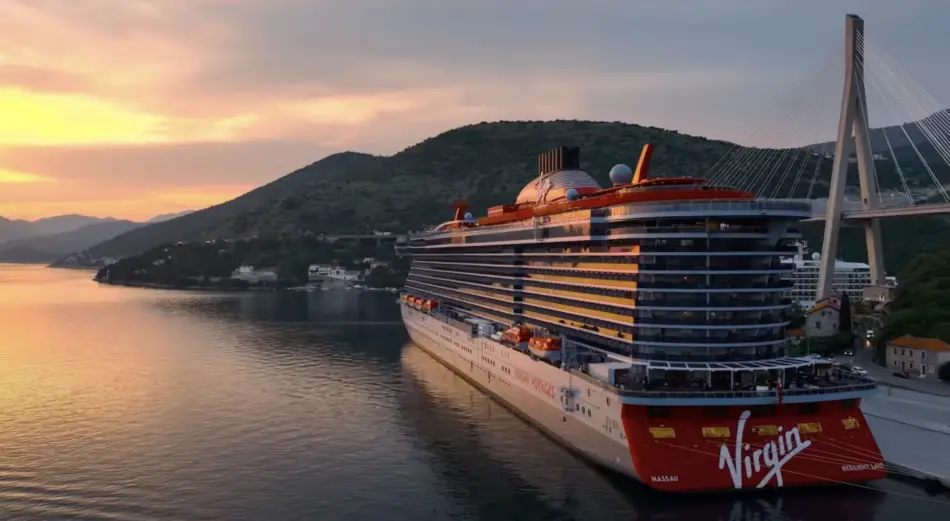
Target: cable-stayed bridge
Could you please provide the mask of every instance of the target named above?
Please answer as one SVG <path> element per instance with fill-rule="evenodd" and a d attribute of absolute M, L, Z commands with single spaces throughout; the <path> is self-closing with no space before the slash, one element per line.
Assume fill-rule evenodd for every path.
<path fill-rule="evenodd" d="M 710 183 L 731 185 L 767 199 L 806 200 L 813 206 L 813 221 L 825 221 L 817 298 L 831 294 L 840 228 L 844 224 L 864 227 L 872 285 L 885 286 L 885 277 L 880 220 L 950 214 L 950 196 L 944 184 L 950 184 L 950 113 L 910 76 L 892 56 L 864 36 L 864 21 L 856 15 L 846 16 L 845 44 L 826 58 L 818 73 L 795 88 L 795 98 L 771 124 L 756 130 L 756 135 L 772 137 L 783 143 L 800 143 L 788 148 L 733 147 L 705 176 Z M 869 95 L 898 124 L 890 127 L 872 129 L 869 123 Z M 833 124 L 827 119 L 836 103 L 840 109 L 837 115 L 837 139 L 832 143 L 801 145 Z M 849 176 L 856 177 L 856 186 L 847 187 Z"/>

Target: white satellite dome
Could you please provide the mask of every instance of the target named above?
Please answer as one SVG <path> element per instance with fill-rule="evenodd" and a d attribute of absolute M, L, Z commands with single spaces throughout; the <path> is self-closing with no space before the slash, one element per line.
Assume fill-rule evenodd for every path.
<path fill-rule="evenodd" d="M 627 185 L 631 183 L 633 179 L 633 172 L 631 168 L 624 164 L 617 164 L 610 169 L 609 177 L 613 185 L 616 186 Z"/>

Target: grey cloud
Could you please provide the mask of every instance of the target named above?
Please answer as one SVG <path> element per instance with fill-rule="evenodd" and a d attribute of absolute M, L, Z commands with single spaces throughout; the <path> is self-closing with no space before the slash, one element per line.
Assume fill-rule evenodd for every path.
<path fill-rule="evenodd" d="M 80 180 L 97 185 L 121 184 L 125 187 L 152 188 L 156 187 L 258 184 L 269 181 L 337 150 L 313 142 L 285 140 L 261 140 L 223 143 L 198 143 L 157 146 L 153 145 L 74 147 L 25 147 L 5 149 L 3 166 L 7 168 L 60 178 L 66 181 Z"/>

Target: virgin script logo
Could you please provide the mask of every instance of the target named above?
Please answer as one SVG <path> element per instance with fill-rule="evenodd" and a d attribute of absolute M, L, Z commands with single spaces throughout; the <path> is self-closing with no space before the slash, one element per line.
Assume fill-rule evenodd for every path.
<path fill-rule="evenodd" d="M 802 441 L 798 427 L 790 429 L 782 433 L 782 427 L 778 427 L 778 435 L 775 440 L 763 443 L 762 447 L 754 450 L 751 455 L 743 452 L 748 452 L 750 444 L 743 444 L 744 429 L 748 419 L 751 415 L 751 411 L 744 411 L 740 416 L 738 423 L 735 444 L 732 450 L 724 444 L 720 447 L 719 469 L 728 469 L 735 489 L 740 489 L 743 485 L 743 479 L 750 479 L 761 472 L 766 471 L 755 488 L 762 488 L 774 478 L 776 486 L 783 486 L 782 468 L 795 456 L 811 445 L 811 440 Z"/>

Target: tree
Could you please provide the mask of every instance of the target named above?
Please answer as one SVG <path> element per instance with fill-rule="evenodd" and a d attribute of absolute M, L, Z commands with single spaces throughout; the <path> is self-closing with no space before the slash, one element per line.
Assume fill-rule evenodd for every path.
<path fill-rule="evenodd" d="M 946 382 L 950 382 L 950 362 L 944 362 L 938 369 L 938 378 Z"/>
<path fill-rule="evenodd" d="M 788 313 L 788 318 L 790 322 L 788 328 L 793 329 L 804 327 L 806 321 L 805 310 L 798 302 L 794 302 L 790 307 Z"/>

